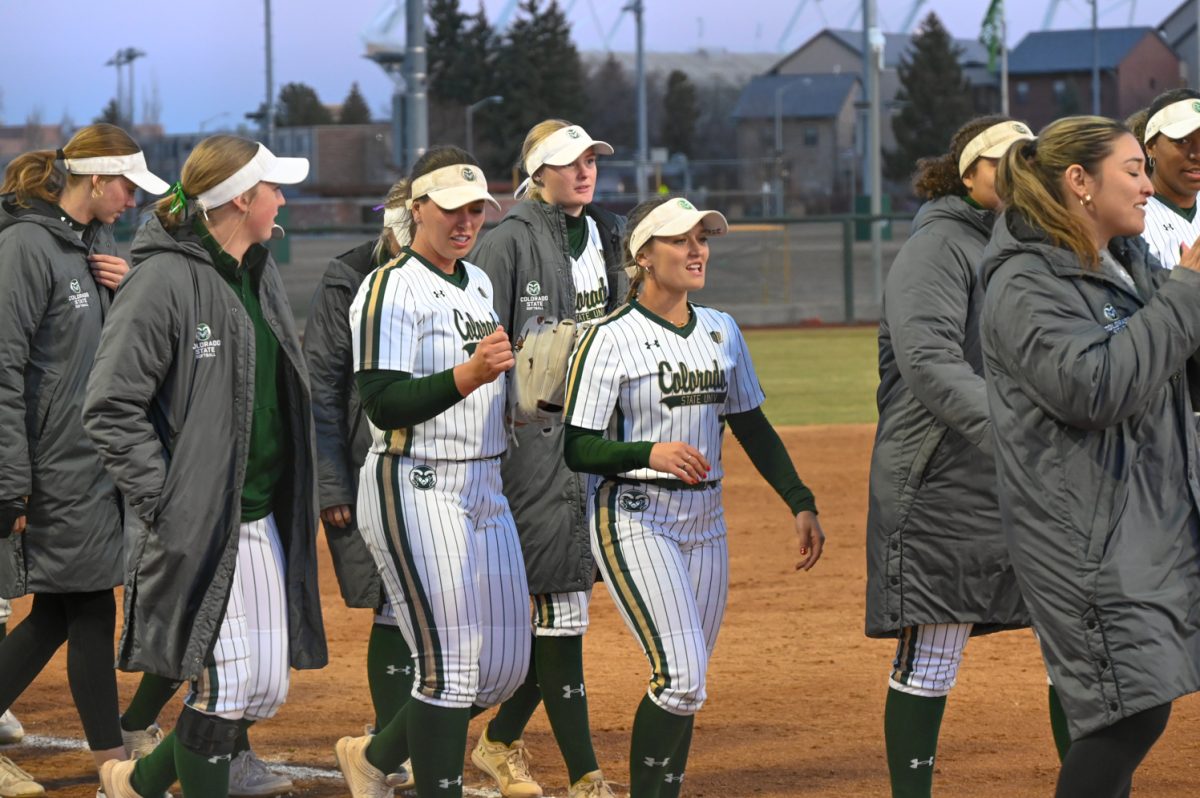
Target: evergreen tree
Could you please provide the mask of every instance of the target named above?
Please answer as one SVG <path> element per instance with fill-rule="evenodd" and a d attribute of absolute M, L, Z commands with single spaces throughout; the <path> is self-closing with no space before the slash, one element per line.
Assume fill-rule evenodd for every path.
<path fill-rule="evenodd" d="M 119 126 L 123 124 L 121 112 L 116 99 L 112 98 L 104 107 L 100 115 L 94 119 L 94 123 L 107 123 Z"/>
<path fill-rule="evenodd" d="M 626 70 L 610 51 L 605 59 L 589 73 L 586 84 L 587 107 L 585 116 L 580 121 L 594 138 L 609 142 L 617 149 L 627 153 L 632 152 L 636 146 L 635 89 Z"/>
<path fill-rule="evenodd" d="M 570 26 L 557 0 L 552 0 L 543 7 L 542 0 L 522 0 L 518 15 L 506 33 L 498 53 L 495 68 L 496 84 L 506 101 L 495 108 L 492 116 L 497 122 L 490 129 L 490 140 L 508 163 L 513 164 L 519 153 L 519 144 L 532 125 L 549 118 L 562 118 L 573 122 L 578 121 L 586 106 L 582 63 L 570 36 Z"/>
<path fill-rule="evenodd" d="M 937 16 L 931 13 L 922 23 L 898 69 L 901 86 L 896 99 L 903 104 L 891 121 L 898 148 L 885 154 L 885 168 L 890 179 L 903 180 L 910 176 L 918 159 L 944 153 L 954 132 L 974 114 L 969 85 L 963 75 L 959 60 L 962 52 L 955 44 Z"/>
<path fill-rule="evenodd" d="M 682 153 L 690 157 L 693 155 L 696 123 L 699 117 L 696 95 L 696 88 L 685 73 L 679 70 L 673 70 L 668 74 L 666 90 L 662 103 L 664 116 L 662 122 L 661 140 L 671 153 Z"/>
<path fill-rule="evenodd" d="M 321 102 L 315 90 L 304 83 L 289 83 L 284 85 L 280 91 L 276 106 L 276 125 L 280 127 L 326 125 L 333 123 L 332 113 Z"/>
<path fill-rule="evenodd" d="M 464 70 L 463 63 L 465 32 L 467 16 L 461 11 L 459 0 L 431 0 L 428 5 L 428 17 L 430 25 L 426 35 L 429 97 L 434 101 L 452 101 L 460 103 L 469 102 L 466 95 L 470 93 L 470 87 L 464 85 Z"/>
<path fill-rule="evenodd" d="M 347 96 L 343 102 L 338 119 L 339 124 L 366 124 L 371 121 L 369 109 L 360 91 L 357 82 L 354 82 Z"/>

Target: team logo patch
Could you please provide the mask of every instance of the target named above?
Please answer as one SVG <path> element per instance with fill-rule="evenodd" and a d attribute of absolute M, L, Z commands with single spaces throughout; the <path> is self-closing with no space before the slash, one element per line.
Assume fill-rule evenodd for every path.
<path fill-rule="evenodd" d="M 1200 102 L 1193 102 L 1192 107 L 1193 111 L 1197 113 L 1200 113 Z"/>
<path fill-rule="evenodd" d="M 1106 303 L 1103 308 L 1103 313 L 1106 319 L 1110 321 L 1115 321 L 1118 317 L 1117 311 L 1111 303 Z"/>
<path fill-rule="evenodd" d="M 1013 124 L 1013 128 L 1015 132 L 1021 135 L 1031 135 L 1031 132 L 1028 127 L 1018 122 Z"/>
<path fill-rule="evenodd" d="M 567 134 L 569 138 L 576 139 L 580 139 L 580 133 L 578 128 L 572 127 L 567 129 Z"/>
<path fill-rule="evenodd" d="M 69 283 L 69 291 L 68 300 L 74 309 L 83 309 L 89 307 L 89 300 L 90 294 L 83 291 L 81 283 L 78 279 L 71 279 Z"/>
<path fill-rule="evenodd" d="M 212 331 L 209 324 L 201 322 L 197 325 L 195 333 L 195 341 L 193 344 L 193 348 L 195 359 L 215 358 L 221 346 L 221 340 L 212 338 Z"/>
<path fill-rule="evenodd" d="M 78 279 L 72 279 L 69 284 L 71 292 L 76 294 L 81 293 L 82 289 L 81 285 Z"/>
<path fill-rule="evenodd" d="M 677 200 L 677 206 L 685 210 L 695 210 L 694 206 L 687 200 L 682 198 Z"/>
<path fill-rule="evenodd" d="M 464 167 L 461 173 L 464 180 L 470 181 L 472 182 L 476 180 L 476 176 L 474 171 L 469 167 Z"/>
<path fill-rule="evenodd" d="M 632 489 L 623 492 L 620 496 L 618 501 L 620 508 L 628 512 L 641 512 L 647 509 L 649 505 L 649 498 L 647 494 L 637 489 Z"/>
<path fill-rule="evenodd" d="M 709 333 L 710 337 L 714 342 L 718 344 L 722 343 L 723 339 L 722 334 L 718 331 L 710 331 Z"/>
<path fill-rule="evenodd" d="M 421 465 L 413 468 L 410 473 L 409 478 L 411 484 L 416 488 L 420 490 L 429 490 L 435 487 L 437 481 L 434 469 L 426 465 Z"/>
<path fill-rule="evenodd" d="M 541 287 L 539 282 L 535 280 L 530 280 L 526 286 L 526 293 L 530 296 L 538 296 L 541 292 Z"/>

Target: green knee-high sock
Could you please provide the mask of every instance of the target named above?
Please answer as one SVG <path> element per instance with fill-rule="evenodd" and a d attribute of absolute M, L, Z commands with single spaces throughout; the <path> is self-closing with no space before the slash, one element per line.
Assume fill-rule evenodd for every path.
<path fill-rule="evenodd" d="M 538 648 L 536 637 L 531 637 L 531 652 L 529 668 L 525 680 L 512 695 L 500 705 L 496 715 L 487 725 L 487 736 L 489 740 L 509 745 L 521 738 L 528 722 L 543 698 L 538 686 L 539 678 L 536 655 Z"/>
<path fill-rule="evenodd" d="M 414 671 L 412 653 L 398 627 L 375 623 L 372 627 L 369 637 L 367 655 L 367 666 L 368 684 L 375 714 L 375 728 L 379 730 L 390 721 L 410 698 Z"/>
<path fill-rule="evenodd" d="M 413 772 L 416 782 L 416 791 L 419 796 L 436 796 L 440 798 L 461 798 L 464 755 L 466 747 L 470 710 L 435 706 L 419 700 L 409 701 L 400 714 L 407 721 Z M 371 752 L 376 740 L 367 748 L 367 758 L 374 764 Z"/>
<path fill-rule="evenodd" d="M 248 737 L 248 731 L 255 721 L 243 718 L 239 722 L 239 733 L 235 740 L 234 748 L 232 756 L 235 757 L 244 752 L 252 750 Z"/>
<path fill-rule="evenodd" d="M 941 722 L 946 703 L 946 697 L 928 697 L 911 695 L 894 689 L 889 689 L 886 703 L 884 723 L 886 749 L 893 798 L 929 798 L 932 792 L 933 770 Z"/>
<path fill-rule="evenodd" d="M 169 679 L 150 673 L 144 673 L 134 696 L 120 721 L 121 728 L 125 731 L 143 731 L 156 721 L 163 708 L 177 692 L 182 682 Z"/>
<path fill-rule="evenodd" d="M 138 760 L 131 777 L 131 783 L 135 791 L 141 796 L 162 796 L 177 779 L 175 752 L 177 744 L 175 734 L 171 731 L 150 753 Z"/>
<path fill-rule="evenodd" d="M 672 763 L 671 770 L 678 773 L 679 778 L 664 782 L 660 787 L 659 798 L 678 798 L 681 792 L 693 733 L 695 716 L 688 716 L 686 729 L 677 747 Z"/>
<path fill-rule="evenodd" d="M 227 796 L 229 790 L 230 756 L 208 757 L 188 750 L 178 742 L 175 746 L 175 765 L 184 798 L 206 798 L 210 796 Z"/>
<path fill-rule="evenodd" d="M 411 756 L 408 737 L 408 715 L 413 704 L 418 702 L 409 701 L 382 727 L 377 730 L 365 753 L 368 762 L 385 773 L 396 772 L 401 764 Z"/>
<path fill-rule="evenodd" d="M 568 769 L 570 783 L 574 783 L 587 773 L 599 769 L 592 744 L 582 658 L 582 637 L 537 637 L 534 647 L 537 677 L 548 718 L 560 750 Z"/>
<path fill-rule="evenodd" d="M 1054 685 L 1048 685 L 1048 696 L 1050 723 L 1054 741 L 1060 761 L 1061 762 L 1066 756 L 1071 744 L 1071 739 L 1066 716 Z"/>
<path fill-rule="evenodd" d="M 630 769 L 630 798 L 659 798 L 667 793 L 663 792 L 663 788 L 674 787 L 678 793 L 678 784 L 683 779 L 683 770 L 678 757 L 681 743 L 687 735 L 692 723 L 692 716 L 675 715 L 661 708 L 647 695 L 642 700 L 636 712 L 631 738 Z"/>

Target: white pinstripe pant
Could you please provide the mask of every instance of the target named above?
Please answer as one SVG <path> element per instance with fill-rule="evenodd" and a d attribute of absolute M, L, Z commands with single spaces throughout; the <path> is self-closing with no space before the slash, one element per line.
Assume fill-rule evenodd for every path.
<path fill-rule="evenodd" d="M 662 709 L 680 716 L 697 713 L 706 699 L 706 670 L 725 610 L 728 592 L 728 554 L 720 485 L 701 490 L 670 490 L 649 484 L 633 485 L 604 481 L 596 493 L 590 511 L 593 551 L 623 618 L 640 643 L 651 665 L 649 696 Z"/>
<path fill-rule="evenodd" d="M 273 716 L 286 699 L 290 680 L 288 620 L 284 555 L 273 513 L 262 519 L 240 524 L 237 557 L 229 599 L 213 653 L 213 661 L 200 678 L 192 682 L 185 703 L 196 710 L 228 719 L 264 720 Z"/>
<path fill-rule="evenodd" d="M 11 616 L 12 610 L 12 606 L 9 600 L 0 598 L 0 625 L 6 624 Z"/>
<path fill-rule="evenodd" d="M 959 624 L 929 624 L 906 627 L 901 631 L 889 683 L 890 688 L 909 694 L 926 697 L 946 696 L 955 685 L 964 650 L 972 629 L 972 623 Z"/>
<path fill-rule="evenodd" d="M 590 588 L 588 590 L 534 595 L 532 620 L 535 637 L 575 637 L 584 635 L 590 625 L 589 608 L 592 592 Z"/>
<path fill-rule="evenodd" d="M 524 680 L 528 669 L 530 628 L 527 583 L 517 530 L 501 487 L 499 458 L 465 461 L 427 461 L 387 454 L 369 453 L 361 473 L 358 506 L 359 528 L 375 559 L 402 632 L 413 653 L 416 670 L 412 696 L 430 704 L 447 707 L 492 706 L 511 696 Z"/>

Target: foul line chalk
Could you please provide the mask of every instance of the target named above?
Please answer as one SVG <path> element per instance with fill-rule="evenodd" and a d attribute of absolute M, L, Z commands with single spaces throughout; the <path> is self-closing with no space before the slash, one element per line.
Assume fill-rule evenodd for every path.
<path fill-rule="evenodd" d="M 23 747 L 57 750 L 80 751 L 89 750 L 84 740 L 34 735 L 26 735 L 21 743 L 10 746 L 0 746 L 0 751 Z M 342 780 L 342 774 L 337 770 L 283 764 L 264 759 L 273 771 L 281 773 L 294 780 Z M 462 794 L 476 798 L 500 798 L 500 793 L 493 790 L 483 790 L 465 787 Z"/>

